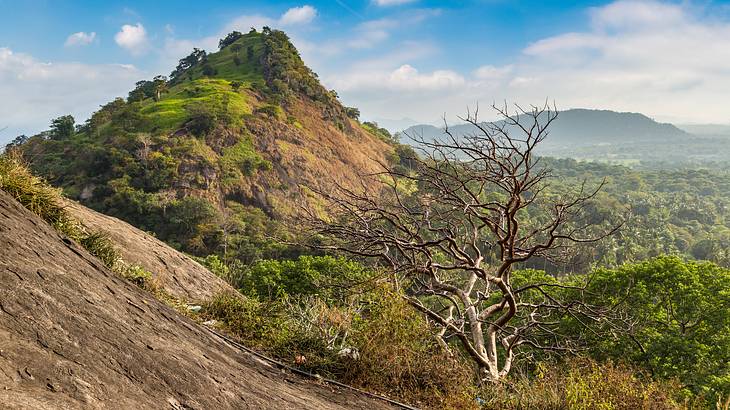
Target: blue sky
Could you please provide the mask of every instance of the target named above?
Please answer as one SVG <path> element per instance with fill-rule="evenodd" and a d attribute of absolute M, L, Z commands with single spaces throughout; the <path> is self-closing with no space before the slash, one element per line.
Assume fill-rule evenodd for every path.
<path fill-rule="evenodd" d="M 454 1 L 398 0 L 256 1 L 18 1 L 0 0 L 0 129 L 0 143 L 22 133 L 30 134 L 46 128 L 51 118 L 71 112 L 81 122 L 100 105 L 117 96 L 124 96 L 136 80 L 170 73 L 176 62 L 195 46 L 214 51 L 218 39 L 231 30 L 267 25 L 287 31 L 308 65 L 316 71 L 327 87 L 336 89 L 345 104 L 360 107 L 365 117 L 393 127 L 412 121 L 434 123 L 445 113 L 451 119 L 477 103 L 485 105 L 504 100 L 525 104 L 554 100 L 559 108 L 583 107 L 642 112 L 665 122 L 730 123 L 730 9 L 725 2 L 697 1 L 670 2 L 633 0 L 605 1 L 544 1 L 458 0 Z"/>

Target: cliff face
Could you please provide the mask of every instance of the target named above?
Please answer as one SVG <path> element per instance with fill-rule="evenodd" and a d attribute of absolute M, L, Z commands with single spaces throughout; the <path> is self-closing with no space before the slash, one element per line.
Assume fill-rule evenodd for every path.
<path fill-rule="evenodd" d="M 41 219 L 28 211 L 0 190 L 0 402 L 3 408 L 20 409 L 75 408 L 207 409 L 248 408 L 314 409 L 339 408 L 378 409 L 384 405 L 345 391 L 335 390 L 285 374 L 234 348 L 193 322 L 108 270 L 96 259 L 75 243 L 61 237 Z M 144 258 L 158 258 L 162 265 L 174 266 L 186 258 L 173 252 L 163 253 L 154 250 Z M 141 233 L 133 233 L 142 242 L 137 249 L 144 253 L 145 244 L 156 246 L 155 241 L 145 239 Z M 74 208 L 75 215 L 86 214 Z M 110 228 L 114 236 L 122 234 Z M 92 224 L 102 223 L 94 217 Z M 199 276 L 201 282 L 211 279 Z"/>

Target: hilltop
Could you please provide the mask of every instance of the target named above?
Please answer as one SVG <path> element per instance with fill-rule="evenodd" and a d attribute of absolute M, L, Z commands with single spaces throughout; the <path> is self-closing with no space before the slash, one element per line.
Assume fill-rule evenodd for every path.
<path fill-rule="evenodd" d="M 232 250 L 244 261 L 279 251 L 263 237 L 277 230 L 277 221 L 296 216 L 305 202 L 316 207 L 319 201 L 313 191 L 330 189 L 336 184 L 351 186 L 359 183 L 361 173 L 374 171 L 381 161 L 397 161 L 397 146 L 386 131 L 358 121 L 359 110 L 342 106 L 335 92 L 324 88 L 283 32 L 266 28 L 262 32 L 232 33 L 220 41 L 220 51 L 210 53 L 197 49 L 183 59 L 169 76 L 140 81 L 125 99 L 119 98 L 101 107 L 86 123 L 75 126 L 71 117 L 55 119 L 49 131 L 11 144 L 9 149 L 21 152 L 35 172 L 63 190 L 66 195 L 102 213 L 123 219 L 182 250 L 199 255 Z"/>

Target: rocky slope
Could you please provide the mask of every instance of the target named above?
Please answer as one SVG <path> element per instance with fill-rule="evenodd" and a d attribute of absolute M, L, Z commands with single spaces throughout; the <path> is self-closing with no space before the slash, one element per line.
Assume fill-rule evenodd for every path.
<path fill-rule="evenodd" d="M 18 409 L 76 408 L 143 409 L 178 409 L 275 408 L 286 409 L 385 408 L 383 403 L 284 374 L 223 342 L 208 331 L 114 274 L 78 245 L 58 235 L 53 229 L 0 190 L 0 402 L 3 408 Z M 155 250 L 156 242 L 135 231 L 129 241 L 141 240 L 136 249 L 142 252 L 150 243 L 154 255 L 143 259 L 158 258 L 161 264 L 183 268 L 192 266 L 179 255 Z M 91 216 L 92 224 L 102 217 L 72 206 L 74 214 Z M 123 235 L 120 229 L 113 229 L 115 236 Z M 190 291 L 181 284 L 180 293 Z"/>
<path fill-rule="evenodd" d="M 155 284 L 174 297 L 191 303 L 207 301 L 217 293 L 234 290 L 223 280 L 186 255 L 175 250 L 165 243 L 119 219 L 96 212 L 74 201 L 64 199 L 64 207 L 72 217 L 81 222 L 84 226 L 92 231 L 99 231 L 108 234 L 125 263 L 140 266 L 152 274 Z"/>

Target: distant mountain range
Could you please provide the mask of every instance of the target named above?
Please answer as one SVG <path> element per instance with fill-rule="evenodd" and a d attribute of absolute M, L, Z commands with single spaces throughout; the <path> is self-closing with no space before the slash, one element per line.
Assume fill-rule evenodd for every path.
<path fill-rule="evenodd" d="M 616 163 L 627 165 L 648 165 L 674 166 L 701 165 L 710 162 L 721 162 L 725 163 L 730 161 L 730 148 L 726 142 L 730 137 L 730 127 L 692 125 L 681 128 L 671 124 L 658 122 L 642 114 L 604 110 L 580 109 L 570 109 L 559 113 L 558 118 L 550 125 L 549 135 L 537 150 L 543 155 L 558 157 L 569 157 L 577 159 Z M 423 139 L 427 141 L 442 138 L 444 134 L 444 128 L 422 124 L 409 127 L 402 132 L 401 141 L 416 146 L 420 145 L 411 138 Z M 457 124 L 448 126 L 451 133 L 457 137 L 477 131 L 471 124 Z"/>
<path fill-rule="evenodd" d="M 632 142 L 643 141 L 665 141 L 692 137 L 689 133 L 671 124 L 657 122 L 643 114 L 618 112 L 606 110 L 570 109 L 559 113 L 558 117 L 550 127 L 550 136 L 545 140 L 545 145 L 568 144 L 590 145 L 604 143 Z M 425 139 L 429 140 L 443 136 L 443 128 L 427 125 L 415 125 L 405 129 L 404 134 L 410 136 L 419 136 Z M 474 127 L 469 124 L 449 125 L 450 132 L 460 136 L 470 132 L 474 132 Z"/>

